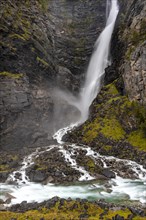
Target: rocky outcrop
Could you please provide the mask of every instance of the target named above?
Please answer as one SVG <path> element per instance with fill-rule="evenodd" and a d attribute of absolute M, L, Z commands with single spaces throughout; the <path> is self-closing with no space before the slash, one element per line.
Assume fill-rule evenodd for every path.
<path fill-rule="evenodd" d="M 121 95 L 121 90 L 119 93 L 119 81 L 117 80 L 112 83 L 104 87 L 103 87 L 101 91 L 96 98 L 91 106 L 89 119 L 82 125 L 76 128 L 65 136 L 63 137 L 65 141 L 81 144 L 88 145 L 94 150 L 102 155 L 106 155 L 113 156 L 123 159 L 129 159 L 146 166 L 145 160 L 146 156 L 146 111 L 144 107 L 139 104 L 132 102 L 125 96 Z M 120 167 L 119 163 L 115 167 Z"/>
<path fill-rule="evenodd" d="M 120 1 L 120 14 L 116 31 L 113 40 L 112 52 L 114 61 L 113 68 L 109 69 L 109 73 L 116 77 L 122 76 L 124 84 L 124 91 L 128 96 L 130 100 L 134 100 L 139 102 L 144 105 L 146 104 L 146 17 L 145 19 L 146 11 L 146 5 L 144 0 L 137 1 L 133 0 L 127 1 Z M 116 72 L 112 70 L 116 68 Z"/>
<path fill-rule="evenodd" d="M 123 76 L 125 84 L 125 88 L 130 100 L 136 100 L 142 103 L 142 104 L 146 104 L 146 40 L 144 43 L 137 47 L 136 48 L 132 53 L 130 56 L 130 61 L 126 61 L 124 65 Z"/>

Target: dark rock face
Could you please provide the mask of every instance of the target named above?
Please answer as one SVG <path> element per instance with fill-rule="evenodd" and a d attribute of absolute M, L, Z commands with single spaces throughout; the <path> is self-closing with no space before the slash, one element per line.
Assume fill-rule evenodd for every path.
<path fill-rule="evenodd" d="M 0 16 L 1 20 L 0 29 L 0 75 L 1 89 L 0 94 L 1 138 L 1 147 L 6 148 L 18 148 L 26 146 L 38 146 L 48 144 L 50 138 L 55 130 L 68 124 L 70 119 L 70 114 L 77 111 L 69 106 L 61 97 L 57 95 L 54 98 L 54 87 L 62 88 L 66 90 L 70 90 L 76 93 L 79 89 L 93 46 L 94 42 L 104 26 L 105 20 L 105 4 L 102 0 L 98 1 L 80 1 L 59 1 L 55 0 L 47 1 L 0 1 Z M 64 114 L 66 116 L 64 121 L 61 120 Z"/>
<path fill-rule="evenodd" d="M 112 53 L 113 61 L 112 68 L 107 69 L 106 83 L 111 83 L 113 79 L 115 79 L 119 76 L 123 78 L 123 92 L 127 94 L 130 100 L 137 101 L 144 105 L 146 104 L 146 83 L 145 79 L 146 75 L 146 65 L 145 67 L 146 59 L 146 42 L 145 44 L 146 38 L 146 18 L 145 20 L 146 8 L 145 1 L 143 0 L 138 1 L 132 0 L 127 1 L 120 1 L 120 12 L 119 17 L 117 23 L 117 27 L 115 31 L 112 43 Z"/>
<path fill-rule="evenodd" d="M 51 31 L 53 32 L 54 48 L 55 56 L 60 65 L 64 66 L 70 70 L 74 75 L 79 75 L 84 73 L 87 62 L 92 51 L 93 46 L 96 39 L 99 34 L 104 27 L 105 19 L 105 8 L 106 4 L 102 1 L 87 0 L 83 1 L 80 0 L 76 1 L 63 1 L 51 0 L 48 5 L 50 25 Z"/>

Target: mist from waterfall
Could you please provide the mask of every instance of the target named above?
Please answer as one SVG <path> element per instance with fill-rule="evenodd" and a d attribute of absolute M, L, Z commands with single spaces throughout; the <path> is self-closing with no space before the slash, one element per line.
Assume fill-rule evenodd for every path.
<path fill-rule="evenodd" d="M 87 71 L 84 85 L 80 92 L 79 98 L 79 102 L 76 105 L 79 109 L 81 113 L 81 118 L 80 122 L 82 123 L 87 120 L 89 112 L 89 108 L 91 104 L 99 92 L 100 90 L 101 85 L 101 81 L 105 71 L 105 68 L 108 66 L 109 62 L 110 44 L 113 31 L 115 23 L 119 10 L 118 4 L 117 0 L 107 0 L 107 4 L 106 13 L 107 18 L 106 25 L 104 29 L 95 43 L 94 48 L 94 49 L 89 65 Z"/>

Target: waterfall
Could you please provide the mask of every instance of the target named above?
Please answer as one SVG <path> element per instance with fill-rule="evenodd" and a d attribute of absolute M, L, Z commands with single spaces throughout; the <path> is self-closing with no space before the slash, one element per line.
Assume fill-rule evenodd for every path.
<path fill-rule="evenodd" d="M 78 106 L 81 112 L 81 123 L 83 123 L 88 118 L 89 108 L 92 102 L 100 91 L 101 81 L 102 78 L 104 74 L 105 68 L 108 66 L 109 62 L 110 43 L 115 23 L 119 10 L 118 4 L 117 0 L 110 0 L 112 1 L 107 1 L 107 7 L 106 12 L 108 16 L 105 28 L 104 29 L 95 43 L 93 53 L 87 70 L 85 82 L 83 87 L 80 93 L 80 97 L 79 101 Z M 110 6 L 110 11 L 108 12 L 109 8 Z"/>
<path fill-rule="evenodd" d="M 106 0 L 106 21 L 107 21 L 109 14 L 110 9 L 109 11 L 110 8 L 110 5 L 111 1 L 110 0 Z"/>

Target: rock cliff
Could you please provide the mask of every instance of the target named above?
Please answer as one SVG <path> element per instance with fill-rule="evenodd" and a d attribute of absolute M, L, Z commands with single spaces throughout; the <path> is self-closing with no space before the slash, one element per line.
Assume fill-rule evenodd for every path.
<path fill-rule="evenodd" d="M 95 41 L 105 24 L 105 15 L 106 1 L 98 0 L 99 1 L 90 0 L 82 1 L 46 0 L 42 1 L 38 0 L 26 1 L 8 0 L 0 2 L 0 16 L 1 20 L 0 27 L 1 34 L 0 35 L 0 78 L 1 86 L 0 90 L 1 132 L 1 145 L 4 149 L 9 148 L 29 146 L 39 146 L 43 144 L 48 144 L 50 138 L 55 130 L 67 124 L 70 119 L 70 113 L 77 115 L 76 109 L 72 109 L 61 97 L 61 93 L 56 92 L 56 87 L 62 89 L 71 91 L 75 94 L 78 93 L 79 88 L 84 79 L 84 75 L 93 47 Z M 122 94 L 127 94 L 131 100 L 136 100 L 143 104 L 146 104 L 146 51 L 145 34 L 146 22 L 145 18 L 146 6 L 144 0 L 137 1 L 131 0 L 129 1 L 119 1 L 120 5 L 120 13 L 113 36 L 112 45 L 111 45 L 113 61 L 112 66 L 107 69 L 106 79 L 106 83 L 110 83 L 115 79 L 120 77 L 119 89 Z M 65 118 L 62 122 L 62 119 L 65 113 Z"/>
<path fill-rule="evenodd" d="M 146 105 L 146 5 L 144 0 L 137 1 L 133 0 L 127 1 L 120 1 L 120 6 L 121 8 L 117 26 L 113 40 L 113 58 L 115 62 L 114 69 L 117 65 L 117 71 L 118 75 L 117 77 L 122 76 L 124 83 L 124 89 L 130 100 L 139 101 L 142 105 Z"/>
<path fill-rule="evenodd" d="M 103 28 L 105 21 L 105 10 L 106 4 L 102 1 L 80 1 L 47 0 L 41 1 L 37 0 L 27 1 L 8 0 L 0 2 L 0 17 L 1 21 L 0 26 L 0 75 L 1 89 L 0 96 L 1 124 L 1 145 L 3 148 L 10 147 L 21 147 L 31 145 L 39 145 L 48 143 L 48 135 L 50 138 L 55 129 L 65 125 L 65 120 L 62 121 L 60 115 L 69 112 L 66 121 L 70 118 L 69 114 L 71 110 L 64 101 L 54 95 L 54 87 L 70 90 L 77 94 L 79 86 L 83 80 L 86 67 L 96 38 Z"/>

